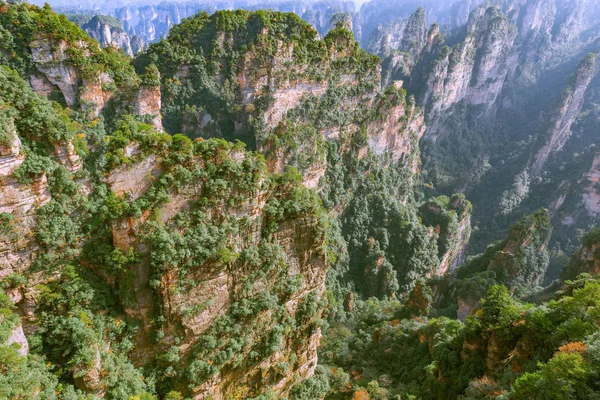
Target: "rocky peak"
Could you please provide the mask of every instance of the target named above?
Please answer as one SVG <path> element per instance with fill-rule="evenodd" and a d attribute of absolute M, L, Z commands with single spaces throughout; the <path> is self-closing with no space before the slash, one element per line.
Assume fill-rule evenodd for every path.
<path fill-rule="evenodd" d="M 426 15 L 425 8 L 419 7 L 408 19 L 404 32 L 400 49 L 412 53 L 416 53 L 420 52 L 425 44 L 425 40 L 428 30 L 426 20 Z"/>
<path fill-rule="evenodd" d="M 399 51 L 411 54 L 415 57 L 422 51 L 427 41 L 427 35 L 428 31 L 426 21 L 425 9 L 420 7 L 406 19 L 401 17 L 392 22 L 385 25 L 379 25 L 371 35 L 367 49 L 371 52 L 379 55 L 382 57 L 387 57 L 394 51 Z"/>
<path fill-rule="evenodd" d="M 81 28 L 87 32 L 91 37 L 98 41 L 102 47 L 114 46 L 123 50 L 127 55 L 132 56 L 143 49 L 144 45 L 143 40 L 135 35 L 135 40 L 124 31 L 123 24 L 116 18 L 104 15 L 94 15 L 89 21 L 80 24 Z"/>
<path fill-rule="evenodd" d="M 494 105 L 504 86 L 505 80 L 511 66 L 510 52 L 516 35 L 516 31 L 506 16 L 496 7 L 480 6 L 471 12 L 467 25 L 467 34 L 464 41 L 450 48 L 441 46 L 437 48 L 438 55 L 432 60 L 430 72 L 424 77 L 425 83 L 424 90 L 420 96 L 422 106 L 429 110 L 428 117 L 429 135 L 435 136 L 446 114 L 452 113 L 453 106 L 465 100 L 467 105 L 474 106 L 482 105 L 489 112 L 494 110 Z M 411 83 L 415 89 L 418 82 Z"/>
<path fill-rule="evenodd" d="M 329 30 L 340 28 L 345 29 L 351 32 L 353 31 L 352 16 L 349 12 L 341 12 L 333 15 L 331 18 Z"/>

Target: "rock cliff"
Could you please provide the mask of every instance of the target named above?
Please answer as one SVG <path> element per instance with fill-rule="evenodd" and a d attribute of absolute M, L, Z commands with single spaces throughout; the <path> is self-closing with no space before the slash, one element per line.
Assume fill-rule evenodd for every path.
<path fill-rule="evenodd" d="M 546 124 L 536 142 L 532 143 L 530 156 L 524 170 L 514 177 L 512 188 L 504 193 L 500 201 L 500 209 L 503 214 L 508 214 L 515 210 L 529 194 L 531 189 L 531 181 L 541 175 L 545 165 L 552 154 L 559 153 L 572 134 L 571 128 L 581 110 L 585 92 L 597 71 L 595 64 L 596 54 L 590 54 L 579 63 L 575 72 L 571 77 L 569 86 L 563 92 L 550 112 L 551 118 Z M 556 202 L 552 208 L 561 208 Z"/>
<path fill-rule="evenodd" d="M 475 9 L 470 15 L 466 25 L 466 37 L 464 41 L 452 47 L 436 47 L 439 53 L 433 60 L 424 79 L 424 89 L 419 98 L 420 103 L 428 112 L 428 135 L 434 138 L 440 131 L 444 119 L 460 111 L 456 106 L 461 103 L 461 107 L 482 107 L 479 113 L 491 111 L 503 87 L 507 74 L 513 63 L 510 53 L 517 32 L 506 16 L 504 16 L 499 8 L 482 6 Z M 413 82 L 410 83 L 415 90 L 419 82 Z M 423 62 L 428 62 L 429 58 L 425 57 Z M 420 64 L 421 69 L 428 68 Z"/>
<path fill-rule="evenodd" d="M 299 378 L 310 376 L 316 366 L 316 354 L 320 333 L 313 320 L 299 311 L 308 300 L 318 302 L 323 292 L 327 263 L 322 248 L 324 238 L 314 208 L 281 218 L 269 216 L 275 202 L 287 202 L 286 194 L 277 192 L 253 156 L 235 149 L 226 147 L 216 150 L 223 155 L 213 158 L 192 158 L 187 163 L 192 171 L 200 172 L 197 167 L 212 163 L 221 172 L 194 180 L 186 185 L 177 184 L 168 189 L 170 201 L 152 211 L 160 217 L 154 221 L 144 210 L 140 218 L 125 217 L 114 221 L 112 231 L 114 246 L 124 253 L 134 250 L 142 259 L 128 268 L 136 278 L 120 290 L 131 291 L 132 308 L 126 303 L 124 307 L 129 316 L 142 322 L 134 357 L 139 365 L 147 364 L 160 357 L 160 350 L 176 347 L 182 360 L 190 365 L 187 374 L 179 377 L 182 392 L 190 389 L 196 398 L 224 398 L 232 392 L 248 395 L 260 393 L 265 382 L 283 396 Z M 143 200 L 152 190 L 152 180 L 162 183 L 169 172 L 162 159 L 151 154 L 138 163 L 111 172 L 107 178 L 113 192 L 130 201 Z M 222 230 L 223 240 L 209 257 L 198 254 L 191 254 L 180 259 L 165 260 L 164 246 L 173 239 L 176 248 L 206 228 Z M 199 209 L 199 202 L 224 175 L 245 168 L 252 168 L 231 181 L 228 192 L 237 193 L 235 203 L 213 198 Z M 210 335 L 217 335 L 220 344 L 212 351 L 202 355 L 197 353 L 209 351 L 200 344 Z M 180 220 L 183 214 L 205 215 L 200 221 L 192 217 L 190 226 L 183 228 Z M 231 359 L 223 359 L 220 352 L 229 351 L 230 346 L 242 346 Z M 216 357 L 210 374 L 198 369 L 200 364 Z M 277 346 L 271 350 L 261 347 L 272 335 L 276 335 Z M 161 329 L 164 338 L 153 344 L 150 334 L 157 329 Z M 264 301 L 279 303 L 277 314 L 272 308 L 264 309 Z M 282 370 L 277 365 L 296 358 L 296 364 Z M 231 337 L 224 331 L 225 323 L 240 333 Z M 243 360 L 244 355 L 254 352 L 255 356 Z M 284 332 L 280 326 L 291 323 Z M 310 334 L 298 336 L 305 329 Z M 155 318 L 164 321 L 157 326 Z"/>
<path fill-rule="evenodd" d="M 10 219 L 3 222 L 7 225 L 0 228 L 0 276 L 4 277 L 16 272 L 21 272 L 31 265 L 39 248 L 33 236 L 34 230 L 36 208 L 42 206 L 50 201 L 50 196 L 46 174 L 43 174 L 30 184 L 21 183 L 11 175 L 23 162 L 26 157 L 22 153 L 22 144 L 16 132 L 13 117 L 9 114 L 3 126 L 7 131 L 2 135 L 8 139 L 0 144 L 0 214 Z"/>
<path fill-rule="evenodd" d="M 384 26 L 379 26 L 371 35 L 367 49 L 371 52 L 379 55 L 383 58 L 387 57 L 395 50 L 409 53 L 413 55 L 419 55 L 423 48 L 426 44 L 428 28 L 426 22 L 425 9 L 421 6 L 407 19 L 399 19 L 391 23 Z"/>
<path fill-rule="evenodd" d="M 598 54 L 596 35 L 585 35 L 597 22 L 597 1 L 570 1 L 536 2 L 509 1 L 478 5 L 474 2 L 462 2 L 452 6 L 456 12 L 463 6 L 470 16 L 454 29 L 441 30 L 432 24 L 421 51 L 410 55 L 402 48 L 400 31 L 408 19 L 408 14 L 396 27 L 395 42 L 386 42 L 385 35 L 380 35 L 381 43 L 374 46 L 384 57 L 382 77 L 383 84 L 402 84 L 424 110 L 427 128 L 422 140 L 423 168 L 439 193 L 463 192 L 474 204 L 480 229 L 474 236 L 474 250 L 481 251 L 485 248 L 490 228 L 494 226 L 495 237 L 499 238 L 498 223 L 505 227 L 533 209 L 544 207 L 554 209 L 560 197 L 562 208 L 554 219 L 571 230 L 583 227 L 580 216 L 585 204 L 575 205 L 567 193 L 592 192 L 580 185 L 582 159 L 576 159 L 579 154 L 588 154 L 587 148 L 593 141 L 592 119 L 596 70 L 590 53 Z M 549 182 L 549 177 L 561 175 L 565 168 L 578 172 L 559 182 Z M 567 237 L 556 230 L 553 239 L 563 241 Z M 549 197 L 542 194 L 550 191 L 557 194 Z M 427 18 L 432 14 L 426 6 Z M 579 118 L 586 123 L 578 126 Z"/>
<path fill-rule="evenodd" d="M 0 277 L 5 280 L 15 276 L 26 276 L 25 280 L 9 288 L 17 305 L 27 317 L 23 322 L 27 334 L 38 329 L 41 307 L 47 307 L 42 288 L 58 279 L 49 266 L 57 256 L 81 265 L 115 291 L 128 318 L 138 321 L 140 328 L 134 339 L 133 362 L 139 366 L 161 365 L 165 369 L 172 368 L 176 360 L 164 361 L 165 350 L 177 356 L 177 375 L 167 375 L 170 387 L 198 398 L 225 398 L 232 393 L 255 396 L 269 389 L 284 396 L 300 379 L 310 376 L 316 367 L 322 294 L 328 265 L 324 250 L 325 233 L 318 199 L 294 181 L 277 180 L 270 176 L 261 158 L 225 142 L 201 141 L 194 144 L 183 136 L 168 152 L 164 146 L 152 147 L 152 140 L 160 133 L 154 132 L 140 144 L 132 143 L 123 152 L 132 162 L 106 172 L 105 179 L 113 204 L 121 204 L 120 212 L 114 211 L 107 221 L 112 236 L 107 243 L 102 235 L 92 239 L 104 244 L 86 244 L 74 221 L 81 216 L 83 208 L 97 214 L 91 207 L 97 192 L 90 193 L 90 204 L 78 196 L 74 197 L 70 216 L 45 214 L 45 206 L 60 213 L 70 209 L 60 205 L 65 187 L 49 187 L 45 173 L 35 180 L 19 182 L 13 175 L 26 158 L 20 151 L 20 140 L 13 129 L 10 145 L 1 147 L 3 175 L 0 179 Z M 110 341 L 93 344 L 89 363 L 76 365 L 69 371 L 78 389 L 103 397 L 108 389 L 107 370 L 111 362 Z M 60 233 L 46 235 L 45 229 L 59 229 L 55 217 L 61 219 L 83 243 L 66 252 L 65 244 L 54 247 Z M 111 254 L 136 255 L 115 270 L 95 255 L 105 244 L 114 249 Z M 8 344 L 20 343 L 20 352 L 25 355 L 28 347 L 23 330 L 19 325 L 9 337 Z M 55 167 L 49 173 L 55 181 L 60 173 Z M 67 148 L 55 156 L 57 161 L 69 153 Z M 85 182 L 77 182 L 73 189 L 83 191 Z M 168 194 L 168 202 L 155 197 L 157 193 Z M 214 347 L 206 347 L 206 341 L 219 338 Z M 192 254 L 187 249 L 196 241 L 198 246 Z M 65 168 L 66 175 L 79 171 Z M 51 257 L 41 262 L 46 250 Z M 34 275 L 33 267 L 43 271 Z"/>
<path fill-rule="evenodd" d="M 50 97 L 73 109 L 81 109 L 96 117 L 105 110 L 107 103 L 112 102 L 111 108 L 118 107 L 136 106 L 136 99 L 135 95 L 140 83 L 128 59 L 118 48 L 111 45 L 103 49 L 99 44 L 65 17 L 55 14 L 49 6 L 42 8 L 23 3 L 4 5 L 12 11 L 0 14 L 2 25 L 8 30 L 7 39 L 0 49 L 0 54 L 11 55 L 5 63 L 27 77 L 32 87 L 38 94 Z M 103 26 L 99 17 L 90 21 L 95 27 Z M 20 14 L 27 15 L 27 23 L 22 23 L 19 19 Z M 97 37 L 103 43 L 109 38 Z"/>
<path fill-rule="evenodd" d="M 596 54 L 590 54 L 580 62 L 571 79 L 570 85 L 564 91 L 551 113 L 551 117 L 547 131 L 545 135 L 541 136 L 542 145 L 533 157 L 531 164 L 531 172 L 534 176 L 539 174 L 547 160 L 551 152 L 559 152 L 571 135 L 571 127 L 581 110 L 584 95 L 590 82 L 596 73 L 597 69 L 595 64 L 596 58 Z"/>
<path fill-rule="evenodd" d="M 180 135 L 171 136 L 160 132 L 160 74 L 150 65 L 132 86 L 133 98 L 121 103 L 138 117 L 118 115 L 126 112 L 104 96 L 102 87 L 96 94 L 103 102 L 76 123 L 66 109 L 33 92 L 14 70 L 0 68 L 0 280 L 24 318 L 8 337 L 8 344 L 26 354 L 26 337 L 36 331 L 48 348 L 65 345 L 64 327 L 73 323 L 85 333 L 86 344 L 70 362 L 67 353 L 48 354 L 55 364 L 65 363 L 59 378 L 73 383 L 79 390 L 99 396 L 109 395 L 114 388 L 114 365 L 131 365 L 127 355 L 136 366 L 162 369 L 160 384 L 197 398 L 225 398 L 234 393 L 247 398 L 271 390 L 284 397 L 299 380 L 311 376 L 316 366 L 325 277 L 329 265 L 325 253 L 325 218 L 316 195 L 301 185 L 292 175 L 271 176 L 261 155 L 244 151 L 243 146 L 217 140 L 191 140 Z M 74 48 L 72 42 L 38 38 L 32 42 L 33 67 L 59 89 L 71 107 L 90 98 L 91 76 L 73 55 L 97 52 L 88 41 Z M 95 303 L 71 301 L 68 314 L 60 304 L 71 284 L 85 285 L 92 280 L 110 293 L 123 312 Z M 110 337 L 95 333 L 96 325 L 110 311 L 109 325 L 118 330 L 122 320 L 134 321 L 140 327 L 132 337 L 134 349 L 120 350 L 121 334 Z M 106 136 L 98 114 L 103 105 L 114 113 L 115 130 Z M 121 379 L 136 379 L 138 372 Z M 89 164 L 100 153 L 100 161 Z"/>

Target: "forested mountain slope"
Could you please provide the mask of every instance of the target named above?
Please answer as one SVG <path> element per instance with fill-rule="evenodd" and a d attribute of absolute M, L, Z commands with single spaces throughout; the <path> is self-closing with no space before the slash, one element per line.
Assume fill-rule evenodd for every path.
<path fill-rule="evenodd" d="M 211 13 L 221 9 L 270 9 L 293 12 L 311 24 L 323 36 L 342 20 L 363 48 L 382 57 L 382 82 L 385 87 L 400 79 L 426 115 L 427 133 L 423 139 L 424 180 L 433 185 L 440 195 L 461 191 L 476 204 L 473 222 L 477 228 L 470 251 L 479 252 L 513 222 L 542 206 L 549 208 L 554 224 L 562 228 L 554 231 L 551 246 L 570 254 L 578 244 L 572 238 L 591 228 L 598 213 L 598 197 L 593 182 L 580 176 L 594 176 L 595 151 L 588 148 L 594 139 L 596 66 L 583 73 L 586 56 L 598 53 L 598 2 L 594 0 L 565 1 L 503 0 L 484 2 L 471 0 L 398 2 L 386 0 L 372 0 L 359 7 L 345 1 L 271 2 L 249 1 L 235 2 L 132 4 L 119 8 L 109 2 L 101 3 L 99 11 L 122 20 L 125 33 L 132 37 L 143 37 L 148 43 L 158 41 L 183 19 L 201 10 Z M 87 18 L 78 17 L 81 25 L 104 45 L 120 43 L 127 53 L 132 45 L 108 24 L 90 25 Z M 100 12 L 62 5 L 61 10 L 71 13 Z M 111 17 L 97 16 L 97 20 L 106 21 Z"/>
<path fill-rule="evenodd" d="M 359 49 L 348 31 L 340 27 L 320 41 L 311 27 L 292 14 L 236 12 L 201 14 L 175 28 L 167 39 L 152 46 L 132 64 L 141 71 L 137 74 L 124 55 L 113 49 L 103 49 L 70 22 L 49 10 L 22 4 L 3 4 L 1 16 L 4 31 L 2 93 L 4 119 L 2 202 L 2 273 L 7 304 L 21 314 L 20 323 L 12 316 L 9 337 L 29 338 L 31 355 L 21 348 L 25 358 L 8 365 L 12 378 L 28 369 L 22 363 L 46 358 L 51 364 L 39 370 L 48 393 L 67 391 L 114 397 L 158 391 L 162 396 L 171 391 L 199 397 L 288 393 L 293 384 L 314 372 L 327 267 L 336 256 L 331 246 L 346 246 L 345 237 L 357 232 L 336 218 L 348 208 L 352 210 L 374 192 L 368 190 L 369 176 L 381 175 L 386 184 L 377 189 L 396 215 L 393 223 L 412 221 L 396 237 L 413 232 L 428 244 L 427 265 L 417 264 L 418 250 L 394 254 L 386 235 L 374 239 L 369 227 L 348 246 L 353 255 L 335 262 L 339 278 L 338 299 L 355 286 L 354 275 L 381 281 L 379 287 L 360 289 L 382 296 L 396 291 L 400 285 L 410 288 L 417 277 L 449 269 L 459 251 L 436 245 L 445 235 L 453 237 L 453 246 L 463 246 L 469 236 L 457 221 L 440 234 L 418 220 L 412 190 L 419 160 L 417 143 L 423 131 L 423 116 L 401 89 L 379 90 L 379 60 Z M 360 260 L 376 256 L 386 265 L 381 271 L 363 271 Z M 320 179 L 326 180 L 326 210 L 313 190 Z M 463 199 L 441 201 L 434 214 L 442 213 L 446 207 L 462 207 Z M 243 144 L 213 138 L 240 139 L 263 154 L 246 152 Z M 360 212 L 369 221 L 376 210 Z M 14 386 L 15 393 L 36 388 Z M 468 225 L 469 207 L 461 222 Z"/>
<path fill-rule="evenodd" d="M 341 14 L 312 26 L 294 13 L 240 10 L 200 12 L 181 20 L 133 58 L 115 45 L 97 42 L 75 23 L 46 6 L 0 2 L 0 367 L 0 398 L 211 399 L 376 399 L 593 398 L 599 394 L 598 231 L 576 235 L 593 224 L 597 157 L 593 143 L 596 66 L 595 14 L 581 12 L 590 2 L 558 2 L 553 9 L 528 0 L 476 7 L 476 2 L 433 8 L 434 15 L 453 21 L 445 30 L 427 24 L 427 8 L 413 8 L 414 14 L 376 32 L 369 43 L 384 59 L 366 52 L 355 39 L 357 20 Z M 505 145 L 518 136 L 516 112 L 536 116 L 525 144 Z M 100 42 L 121 37 L 100 27 L 115 22 L 98 17 L 82 22 Z M 540 104 L 522 108 L 553 76 L 557 83 Z M 526 189 L 511 183 L 514 176 L 528 183 Z M 555 20 L 524 18 L 552 14 Z M 570 160 L 564 153 L 581 151 Z"/>

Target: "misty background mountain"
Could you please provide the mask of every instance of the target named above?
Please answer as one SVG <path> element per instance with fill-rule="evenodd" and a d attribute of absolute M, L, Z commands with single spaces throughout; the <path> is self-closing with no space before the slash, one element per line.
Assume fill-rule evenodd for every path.
<path fill-rule="evenodd" d="M 229 1 L 209 0 L 207 1 L 150 1 L 146 2 L 132 1 L 78 2 L 76 5 L 69 1 L 52 1 L 48 3 L 58 12 L 69 15 L 76 14 L 92 15 L 99 14 L 117 17 L 123 24 L 123 28 L 127 34 L 140 36 L 147 44 L 156 41 L 165 35 L 174 24 L 180 23 L 182 19 L 193 15 L 200 11 L 213 12 L 217 10 L 229 10 L 242 9 L 249 10 L 270 9 L 283 12 L 293 12 L 314 26 L 322 36 L 331 29 L 331 20 L 336 13 L 348 13 L 353 22 L 355 36 L 365 49 L 371 34 L 380 24 L 384 25 L 399 18 L 408 18 L 418 7 L 425 7 L 427 11 L 426 20 L 428 24 L 435 23 L 451 28 L 464 24 L 469 12 L 482 1 L 476 0 L 438 1 L 381 1 L 361 2 L 347 1 L 269 1 L 253 0 Z M 38 1 L 33 3 L 42 6 L 46 2 Z"/>

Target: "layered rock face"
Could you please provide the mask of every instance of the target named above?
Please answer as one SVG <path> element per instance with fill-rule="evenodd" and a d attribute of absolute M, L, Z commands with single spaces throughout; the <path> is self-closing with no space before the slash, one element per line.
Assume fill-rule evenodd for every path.
<path fill-rule="evenodd" d="M 12 175 L 16 168 L 22 164 L 25 158 L 21 151 L 21 141 L 16 133 L 13 118 L 8 118 L 6 127 L 9 131 L 4 133 L 8 139 L 5 144 L 0 143 L 0 212 L 12 215 L 9 225 L 0 230 L 0 276 L 4 277 L 17 272 L 22 272 L 31 265 L 39 248 L 33 236 L 35 221 L 35 212 L 36 208 L 50 202 L 50 196 L 46 175 L 44 174 L 31 184 L 21 184 Z"/>
<path fill-rule="evenodd" d="M 85 79 L 80 71 L 74 66 L 67 52 L 71 45 L 65 41 L 57 42 L 51 40 L 41 39 L 31 43 L 32 58 L 38 71 L 43 75 L 42 82 L 47 82 L 58 87 L 68 107 L 74 107 L 85 101 L 86 106 L 93 114 L 97 116 L 113 93 L 104 89 L 115 82 L 105 73 Z M 47 83 L 40 87 L 34 83 L 41 78 L 33 78 L 32 79 L 32 88 L 42 95 L 48 94 Z M 80 42 L 75 46 L 82 46 L 78 49 L 85 54 L 89 52 L 85 43 Z"/>
<path fill-rule="evenodd" d="M 45 205 L 50 199 L 47 189 L 47 181 L 44 175 L 34 186 L 21 185 L 16 182 L 9 182 L 0 189 L 3 196 L 3 200 L 0 206 L 0 212 L 6 212 L 14 216 L 11 229 L 1 233 L 0 254 L 1 265 L 0 274 L 6 276 L 12 273 L 23 271 L 32 264 L 35 258 L 35 253 L 39 248 L 32 236 L 33 232 L 32 228 L 35 220 L 35 207 Z"/>
<path fill-rule="evenodd" d="M 161 218 L 150 223 L 148 213 L 139 218 L 129 218 L 115 221 L 112 230 L 115 247 L 126 253 L 132 249 L 142 256 L 142 261 L 129 267 L 136 277 L 129 288 L 135 301 L 133 307 L 123 305 L 130 316 L 143 322 L 143 328 L 139 334 L 134 358 L 143 365 L 160 356 L 160 349 L 178 348 L 181 359 L 190 364 L 188 376 L 180 383 L 197 382 L 191 389 L 195 397 L 224 399 L 230 393 L 244 393 L 248 395 L 260 393 L 264 383 L 283 396 L 297 380 L 311 375 L 316 365 L 316 349 L 319 343 L 320 330 L 310 326 L 314 321 L 300 312 L 305 301 L 318 301 L 324 291 L 324 283 L 327 265 L 323 248 L 324 235 L 319 232 L 319 220 L 313 213 L 300 214 L 278 222 L 276 228 L 269 228 L 275 223 L 267 210 L 274 199 L 265 177 L 257 176 L 253 187 L 238 192 L 239 203 L 232 207 L 224 200 L 213 199 L 210 206 L 201 209 L 216 228 L 219 220 L 228 220 L 227 225 L 235 227 L 221 245 L 221 253 L 230 252 L 238 256 L 228 256 L 226 261 L 218 257 L 206 259 L 201 266 L 183 259 L 178 263 L 161 263 L 162 273 L 156 270 L 162 249 L 157 237 L 146 239 L 148 226 L 158 223 L 174 237 L 191 238 L 185 229 L 177 228 L 176 220 L 181 213 L 192 212 L 214 178 L 170 190 L 170 201 L 157 209 Z M 161 159 L 152 154 L 132 166 L 115 170 L 107 178 L 112 190 L 119 195 L 132 201 L 145 196 L 151 186 L 148 176 L 155 176 L 158 181 L 165 168 Z M 227 341 L 238 341 L 242 348 L 236 350 L 235 361 L 215 361 L 215 371 L 207 376 L 193 374 L 194 365 L 213 356 L 196 354 L 206 349 L 196 343 L 213 334 L 224 318 L 233 321 L 242 331 L 237 337 L 231 336 Z M 275 270 L 266 269 L 264 275 L 245 257 L 252 252 L 262 253 L 269 248 L 276 249 L 277 258 L 267 262 L 282 263 Z M 280 297 L 280 314 L 274 315 L 275 309 L 266 309 L 244 315 L 240 321 L 239 307 L 252 307 L 253 302 L 263 302 L 268 293 Z M 267 334 L 280 335 L 278 325 L 291 319 L 295 333 L 282 335 L 277 349 L 269 353 L 259 347 Z M 224 149 L 227 161 L 241 166 L 251 162 L 245 152 Z M 157 326 L 151 320 L 157 317 L 163 321 L 160 328 L 165 337 L 156 344 L 148 337 Z M 293 289 L 287 288 L 285 294 L 276 292 L 280 281 L 298 283 Z M 298 361 L 290 370 L 279 370 L 277 365 L 293 358 Z M 193 159 L 193 165 L 202 165 L 215 160 Z M 259 351 L 257 358 L 242 359 L 253 351 Z M 223 343 L 223 351 L 234 343 Z M 217 161 L 216 168 L 226 168 Z M 192 225 L 189 229 L 190 234 L 196 227 Z"/>

